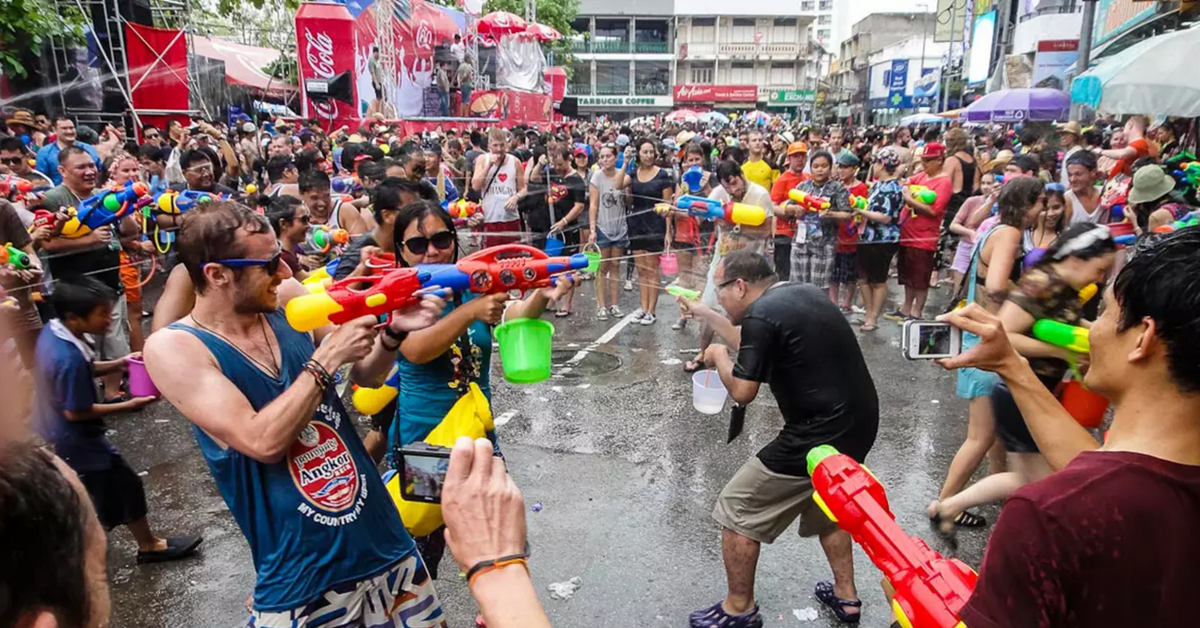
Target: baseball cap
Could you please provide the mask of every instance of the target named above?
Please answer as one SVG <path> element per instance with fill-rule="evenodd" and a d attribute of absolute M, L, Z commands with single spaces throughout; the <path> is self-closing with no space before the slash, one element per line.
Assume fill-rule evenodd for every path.
<path fill-rule="evenodd" d="M 931 142 L 926 144 L 921 155 L 921 159 L 928 159 L 945 158 L 945 146 L 938 142 Z"/>
<path fill-rule="evenodd" d="M 619 146 L 624 147 L 630 143 L 630 139 L 627 135 L 621 134 L 616 137 L 616 142 Z"/>
<path fill-rule="evenodd" d="M 808 154 L 808 148 L 805 142 L 797 141 L 789 144 L 785 155 L 790 156 L 794 154 Z"/>
<path fill-rule="evenodd" d="M 847 167 L 858 167 L 861 163 L 860 159 L 854 155 L 849 153 L 843 153 L 837 157 L 837 165 Z"/>
<path fill-rule="evenodd" d="M 582 155 L 587 156 L 588 152 L 585 148 L 581 146 L 576 146 L 573 151 L 573 156 L 577 156 Z"/>

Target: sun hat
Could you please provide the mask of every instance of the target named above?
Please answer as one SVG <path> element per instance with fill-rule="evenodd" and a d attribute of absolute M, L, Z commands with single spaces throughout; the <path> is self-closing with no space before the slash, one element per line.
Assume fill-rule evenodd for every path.
<path fill-rule="evenodd" d="M 1137 170 L 1133 177 L 1132 187 L 1128 196 L 1128 202 L 1137 204 L 1151 202 L 1164 196 L 1175 189 L 1175 180 L 1167 174 L 1159 165 L 1148 165 Z"/>

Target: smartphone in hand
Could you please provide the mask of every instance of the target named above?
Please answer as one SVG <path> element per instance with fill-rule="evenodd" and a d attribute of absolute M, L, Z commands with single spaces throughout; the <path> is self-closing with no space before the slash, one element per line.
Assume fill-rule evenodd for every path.
<path fill-rule="evenodd" d="M 947 323 L 924 320 L 910 320 L 903 325 L 902 334 L 902 349 L 904 357 L 910 360 L 933 359 L 949 358 L 960 354 L 962 350 L 962 331 Z"/>

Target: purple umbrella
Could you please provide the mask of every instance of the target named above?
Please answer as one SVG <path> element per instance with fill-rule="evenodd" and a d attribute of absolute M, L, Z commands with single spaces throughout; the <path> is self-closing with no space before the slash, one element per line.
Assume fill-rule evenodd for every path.
<path fill-rule="evenodd" d="M 1060 90 L 1045 88 L 1018 88 L 997 91 L 980 98 L 965 109 L 964 114 L 968 122 L 1016 123 L 1030 121 L 1047 121 L 1064 120 L 1069 117 L 1070 95 Z"/>

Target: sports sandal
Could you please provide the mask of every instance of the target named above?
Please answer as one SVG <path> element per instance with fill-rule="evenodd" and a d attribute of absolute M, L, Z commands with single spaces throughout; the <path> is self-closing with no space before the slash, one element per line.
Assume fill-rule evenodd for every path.
<path fill-rule="evenodd" d="M 715 606 L 693 612 L 689 617 L 689 628 L 762 628 L 763 622 L 757 605 L 750 611 L 744 614 L 735 616 L 728 613 L 723 607 L 723 602 L 718 602 Z"/>
<path fill-rule="evenodd" d="M 832 610 L 838 620 L 844 623 L 852 623 L 857 624 L 860 620 L 861 613 L 847 613 L 845 607 L 862 609 L 862 602 L 858 600 L 846 600 L 835 597 L 833 584 L 827 581 L 819 581 L 816 586 L 814 592 L 817 599 Z"/>

